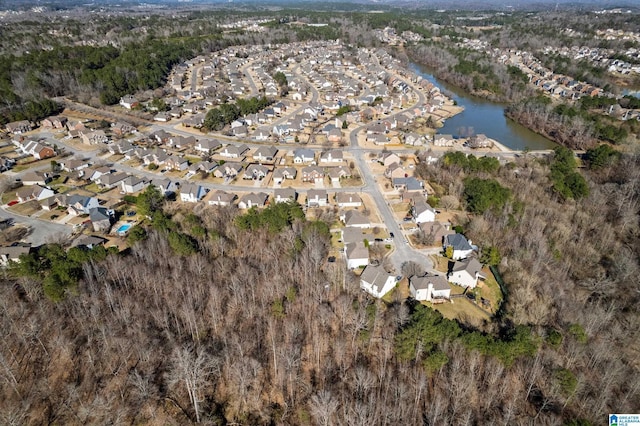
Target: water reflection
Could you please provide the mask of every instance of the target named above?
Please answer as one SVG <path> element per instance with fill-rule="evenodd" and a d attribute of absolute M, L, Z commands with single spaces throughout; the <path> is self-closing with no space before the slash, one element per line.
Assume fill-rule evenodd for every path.
<path fill-rule="evenodd" d="M 449 96 L 465 109 L 462 113 L 446 120 L 444 127 L 438 130 L 439 133 L 457 136 L 467 136 L 471 131 L 475 134 L 484 134 L 490 138 L 494 139 L 510 149 L 521 150 L 527 148 L 531 150 L 548 149 L 553 149 L 557 145 L 548 139 L 533 132 L 509 119 L 504 116 L 505 105 L 472 96 L 461 89 L 437 79 L 422 67 L 412 63 L 409 68 L 419 75 L 437 85 L 443 92 Z"/>

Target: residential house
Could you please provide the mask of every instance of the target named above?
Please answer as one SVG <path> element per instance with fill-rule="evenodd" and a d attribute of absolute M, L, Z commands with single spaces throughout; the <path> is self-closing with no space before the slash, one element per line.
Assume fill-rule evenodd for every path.
<path fill-rule="evenodd" d="M 425 136 L 415 133 L 408 133 L 404 135 L 404 142 L 406 145 L 415 146 L 420 146 L 424 144 L 426 140 Z"/>
<path fill-rule="evenodd" d="M 360 196 L 354 193 L 338 192 L 335 196 L 336 202 L 339 208 L 353 207 L 362 207 L 362 200 Z"/>
<path fill-rule="evenodd" d="M 328 205 L 328 195 L 326 190 L 318 189 L 311 189 L 307 191 L 307 207 L 323 207 Z"/>
<path fill-rule="evenodd" d="M 187 183 L 180 186 L 179 190 L 180 194 L 180 200 L 183 202 L 188 202 L 195 203 L 201 200 L 206 194 L 206 190 L 201 186 L 197 184 L 191 183 Z"/>
<path fill-rule="evenodd" d="M 99 200 L 95 197 L 80 195 L 69 195 L 71 196 L 62 195 L 57 197 L 58 204 L 67 207 L 67 212 L 71 215 L 76 216 L 84 214 L 90 214 L 91 210 L 100 207 Z"/>
<path fill-rule="evenodd" d="M 114 218 L 114 214 L 112 210 L 107 209 L 103 207 L 99 207 L 97 208 L 91 209 L 89 216 L 94 232 L 108 232 L 112 224 Z"/>
<path fill-rule="evenodd" d="M 450 223 L 443 224 L 439 222 L 433 221 L 431 222 L 423 222 L 419 224 L 420 230 L 433 241 L 430 245 L 438 246 L 442 246 L 445 236 L 450 235 L 456 233 L 450 229 Z"/>
<path fill-rule="evenodd" d="M 436 214 L 435 210 L 428 204 L 424 200 L 420 200 L 415 202 L 412 208 L 412 215 L 416 223 L 418 224 L 426 222 L 434 222 L 435 220 Z"/>
<path fill-rule="evenodd" d="M 451 257 L 455 260 L 459 260 L 464 259 L 470 256 L 473 252 L 473 248 L 470 242 L 461 234 L 455 233 L 457 234 L 453 234 L 445 236 L 443 246 L 445 253 L 448 247 L 452 247 L 453 252 Z"/>
<path fill-rule="evenodd" d="M 85 132 L 81 133 L 81 139 L 85 144 L 92 145 L 98 144 L 105 143 L 105 144 L 109 142 L 109 138 L 108 138 L 103 130 L 96 130 L 91 132 Z"/>
<path fill-rule="evenodd" d="M 17 121 L 8 123 L 5 126 L 6 131 L 13 134 L 20 134 L 25 133 L 32 130 L 32 126 L 30 122 L 26 120 Z"/>
<path fill-rule="evenodd" d="M 106 188 L 112 188 L 120 184 L 120 182 L 127 178 L 127 174 L 123 172 L 113 173 L 105 174 L 101 175 L 97 180 L 99 184 Z"/>
<path fill-rule="evenodd" d="M 410 294 L 415 300 L 422 301 L 436 302 L 440 301 L 449 300 L 451 289 L 445 277 L 435 274 L 428 274 L 423 276 L 414 276 L 410 278 Z"/>
<path fill-rule="evenodd" d="M 122 191 L 129 194 L 138 192 L 142 190 L 148 186 L 150 182 L 142 178 L 135 176 L 129 176 L 121 182 Z"/>
<path fill-rule="evenodd" d="M 234 127 L 232 130 L 233 136 L 242 138 L 247 136 L 248 134 L 248 127 L 245 125 L 240 125 L 242 126 Z"/>
<path fill-rule="evenodd" d="M 397 282 L 395 276 L 391 275 L 385 271 L 385 269 L 381 266 L 368 265 L 361 274 L 360 279 L 360 287 L 376 298 L 381 298 L 389 292 L 395 287 Z"/>
<path fill-rule="evenodd" d="M 243 167 L 242 163 L 230 162 L 226 162 L 215 169 L 213 173 L 214 177 L 221 178 L 234 178 L 239 174 Z"/>
<path fill-rule="evenodd" d="M 201 171 L 206 174 L 212 173 L 218 165 L 215 161 L 211 162 L 207 161 L 201 161 L 195 164 L 194 164 L 189 167 L 189 171 L 194 174 L 199 171 Z"/>
<path fill-rule="evenodd" d="M 279 203 L 292 201 L 295 202 L 297 197 L 296 189 L 292 188 L 279 188 L 274 190 L 274 199 L 275 203 Z"/>
<path fill-rule="evenodd" d="M 347 267 L 350 269 L 354 269 L 360 267 L 367 266 L 369 263 L 369 251 L 362 241 L 358 241 L 345 244 L 345 255 L 347 262 Z"/>
<path fill-rule="evenodd" d="M 211 191 L 203 198 L 203 202 L 207 203 L 208 205 L 215 206 L 230 206 L 237 196 L 233 193 L 229 193 L 221 190 L 217 190 L 215 191 Z"/>
<path fill-rule="evenodd" d="M 352 175 L 350 169 L 344 166 L 339 166 L 337 167 L 333 167 L 329 168 L 329 170 L 328 174 L 333 184 L 339 183 L 340 179 L 344 178 L 348 178 Z"/>
<path fill-rule="evenodd" d="M 183 137 L 185 136 L 172 136 L 168 139 L 167 144 L 168 146 L 177 149 L 184 149 L 194 147 L 197 141 L 195 136 Z"/>
<path fill-rule="evenodd" d="M 126 95 L 121 98 L 120 99 L 119 104 L 125 108 L 130 110 L 138 106 L 139 102 L 136 98 L 131 95 Z"/>
<path fill-rule="evenodd" d="M 340 216 L 340 220 L 344 223 L 346 227 L 354 227 L 363 229 L 372 227 L 371 226 L 370 220 L 357 210 L 350 210 L 343 212 Z"/>
<path fill-rule="evenodd" d="M 392 163 L 392 164 L 388 166 L 385 170 L 384 175 L 385 177 L 393 180 L 397 178 L 403 178 L 408 177 L 408 175 L 404 169 L 405 168 L 401 167 L 398 163 Z"/>
<path fill-rule="evenodd" d="M 210 154 L 221 146 L 221 144 L 219 141 L 210 139 L 204 139 L 198 141 L 194 146 L 195 150 L 205 154 Z"/>
<path fill-rule="evenodd" d="M 24 154 L 29 155 L 33 155 L 34 159 L 39 160 L 53 157 L 57 154 L 51 147 L 41 144 L 35 141 L 28 141 L 24 143 L 17 142 L 17 144 L 15 140 L 13 141 Z"/>
<path fill-rule="evenodd" d="M 324 180 L 325 174 L 322 168 L 315 166 L 308 166 L 301 169 L 302 176 L 302 182 L 311 182 L 320 183 Z"/>
<path fill-rule="evenodd" d="M 108 147 L 110 153 L 114 155 L 117 154 L 125 154 L 132 151 L 132 150 L 136 148 L 128 141 L 124 140 L 116 143 L 109 144 Z"/>
<path fill-rule="evenodd" d="M 378 133 L 374 133 L 376 134 L 367 134 L 366 136 L 366 140 L 375 144 L 376 145 L 384 145 L 390 143 L 390 139 L 384 134 Z"/>
<path fill-rule="evenodd" d="M 274 169 L 276 170 L 273 173 L 273 182 L 277 185 L 281 185 L 284 180 L 288 179 L 292 180 L 296 178 L 297 173 L 297 169 L 292 167 L 282 167 Z"/>
<path fill-rule="evenodd" d="M 30 254 L 31 250 L 31 243 L 18 243 L 11 246 L 6 246 L 0 247 L 0 266 L 4 267 L 8 266 L 10 262 L 14 262 L 19 263 L 21 255 L 26 255 Z"/>
<path fill-rule="evenodd" d="M 42 120 L 41 125 L 43 128 L 54 129 L 65 129 L 68 121 L 66 117 L 58 116 L 52 116 L 46 118 Z"/>
<path fill-rule="evenodd" d="M 397 178 L 392 179 L 392 184 L 396 190 L 411 191 L 423 191 L 423 183 L 418 180 L 414 177 L 410 176 L 411 177 Z"/>
<path fill-rule="evenodd" d="M 104 238 L 99 237 L 91 235 L 81 235 L 73 241 L 70 247 L 84 247 L 88 249 L 91 249 L 97 246 L 102 245 L 102 246 L 108 241 Z"/>
<path fill-rule="evenodd" d="M 117 122 L 111 125 L 111 131 L 116 135 L 121 137 L 128 134 L 134 133 L 138 132 L 136 128 L 130 124 L 125 122 Z"/>
<path fill-rule="evenodd" d="M 303 148 L 298 149 L 294 150 L 293 157 L 293 161 L 295 164 L 312 163 L 315 159 L 315 152 L 309 149 Z"/>
<path fill-rule="evenodd" d="M 489 139 L 483 134 L 478 134 L 469 138 L 468 144 L 470 148 L 475 148 L 473 149 L 482 148 L 489 148 L 493 147 L 493 142 Z"/>
<path fill-rule="evenodd" d="M 482 266 L 480 263 L 474 256 L 468 259 L 456 261 L 451 271 L 448 275 L 448 280 L 457 285 L 467 288 L 474 288 L 478 285 L 478 280 L 482 279 L 483 280 L 487 278 L 485 276 L 482 272 Z"/>
<path fill-rule="evenodd" d="M 244 144 L 240 145 L 228 144 L 220 151 L 219 155 L 223 157 L 230 158 L 238 158 L 242 156 L 249 150 L 248 146 Z"/>
<path fill-rule="evenodd" d="M 51 197 L 46 198 L 39 201 L 40 206 L 43 210 L 50 211 L 58 207 L 58 201 L 56 197 L 55 196 L 51 196 Z"/>
<path fill-rule="evenodd" d="M 272 162 L 277 154 L 278 150 L 276 147 L 272 146 L 268 147 L 266 146 L 262 146 L 257 149 L 253 155 L 253 160 L 260 162 L 266 161 L 267 162 Z"/>
<path fill-rule="evenodd" d="M 243 176 L 243 179 L 248 179 L 261 180 L 266 177 L 266 176 L 269 171 L 267 167 L 260 164 L 252 164 L 247 167 Z"/>
<path fill-rule="evenodd" d="M 85 160 L 75 159 L 66 159 L 58 163 L 62 170 L 69 172 L 81 170 L 89 167 L 89 163 Z"/>
<path fill-rule="evenodd" d="M 17 199 L 20 202 L 25 202 L 31 200 L 35 200 L 39 201 L 54 196 L 54 191 L 46 187 L 38 185 L 33 185 L 31 186 L 24 186 L 19 189 L 16 193 Z"/>
<path fill-rule="evenodd" d="M 455 140 L 453 136 L 449 134 L 437 134 L 439 135 L 434 135 L 434 146 L 443 147 L 453 147 L 455 143 Z"/>
<path fill-rule="evenodd" d="M 23 185 L 41 185 L 43 186 L 51 180 L 48 173 L 37 171 L 27 171 L 22 177 L 22 181 Z"/>
<path fill-rule="evenodd" d="M 340 163 L 344 162 L 343 151 L 339 150 L 330 150 L 325 152 L 324 152 L 320 155 L 319 162 L 320 163 Z"/>
<path fill-rule="evenodd" d="M 185 170 L 189 167 L 189 163 L 187 159 L 173 155 L 164 160 L 164 164 L 168 170 L 176 170 L 181 171 Z"/>
<path fill-rule="evenodd" d="M 264 207 L 266 204 L 268 198 L 268 194 L 262 192 L 258 193 L 251 193 L 243 195 L 240 199 L 237 206 L 241 209 L 248 209 L 254 207 Z"/>
<path fill-rule="evenodd" d="M 389 167 L 392 163 L 400 164 L 401 160 L 399 156 L 396 154 L 392 152 L 386 152 L 382 151 L 378 156 L 378 162 L 385 166 L 385 167 Z"/>
<path fill-rule="evenodd" d="M 165 196 L 174 193 L 178 190 L 179 186 L 178 182 L 172 181 L 167 178 L 156 181 L 153 181 L 153 185 L 159 189 L 161 193 Z"/>
<path fill-rule="evenodd" d="M 328 141 L 334 143 L 338 143 L 342 142 L 343 136 L 341 129 L 336 128 L 329 131 L 327 138 Z"/>

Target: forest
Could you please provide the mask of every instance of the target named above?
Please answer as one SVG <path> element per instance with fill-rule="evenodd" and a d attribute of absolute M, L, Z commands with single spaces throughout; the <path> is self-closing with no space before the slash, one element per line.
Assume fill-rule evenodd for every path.
<path fill-rule="evenodd" d="M 574 167 L 561 150 L 551 160 L 526 157 L 498 168 L 492 160 L 452 157 L 436 165 L 418 164 L 417 174 L 430 180 L 439 198 L 455 197 L 475 215 L 460 219 L 456 228 L 487 250 L 502 273 L 509 295 L 494 321 L 477 328 L 444 318 L 430 308 L 400 299 L 374 301 L 359 290 L 358 279 L 339 262 L 327 263 L 329 223 L 306 221 L 298 204 L 278 205 L 241 214 L 236 209 L 199 206 L 189 211 L 162 199 L 157 191 L 149 189 L 134 201 L 151 219 L 131 233 L 132 249 L 119 253 L 101 250 L 64 252 L 56 245 L 47 246 L 6 273 L 0 291 L 2 329 L 0 383 L 0 420 L 7 424 L 181 423 L 228 424 L 529 424 L 599 425 L 608 412 L 634 412 L 640 404 L 638 352 L 638 254 L 640 158 L 632 154 L 618 155 L 599 149 L 590 152 L 584 175 L 590 192 L 571 199 L 554 189 L 557 169 Z M 61 275 L 74 282 L 60 282 Z"/>
<path fill-rule="evenodd" d="M 428 181 L 435 192 L 428 200 L 438 209 L 463 209 L 454 219 L 454 229 L 481 247 L 480 259 L 496 268 L 505 284 L 504 302 L 492 320 L 473 327 L 465 318 L 450 321 L 431 308 L 394 295 L 385 301 L 372 299 L 359 289 L 359 279 L 340 260 L 329 262 L 331 211 L 310 222 L 296 202 L 246 211 L 198 204 L 188 209 L 166 199 L 152 186 L 140 195 L 125 199 L 147 220 L 131 229 L 125 251 L 69 248 L 62 244 L 49 243 L 0 273 L 0 424 L 14 425 L 66 424 L 349 425 L 442 425 L 539 424 L 585 426 L 602 424 L 608 413 L 632 413 L 640 410 L 640 318 L 637 307 L 640 300 L 640 153 L 594 142 L 597 137 L 619 145 L 626 135 L 607 130 L 608 122 L 592 116 L 605 100 L 562 108 L 533 97 L 508 112 L 561 138 L 565 145 L 586 150 L 579 167 L 571 151 L 560 147 L 547 157 L 535 157 L 526 152 L 503 165 L 497 159 L 451 152 L 435 164 L 417 163 L 414 174 Z M 0 61 L 0 89 L 4 119 L 21 116 L 33 119 L 55 105 L 43 100 L 58 95 L 100 98 L 108 104 L 125 92 L 160 86 L 172 65 L 193 55 L 225 45 L 311 38 L 314 30 L 292 30 L 276 24 L 265 34 L 218 34 L 210 14 L 192 14 L 182 27 L 171 19 L 150 17 L 148 34 L 137 33 L 134 19 L 116 19 L 87 23 L 87 30 L 111 34 L 114 46 L 54 46 L 49 50 L 5 56 L 10 61 Z M 529 99 L 520 74 L 508 67 L 490 64 L 485 56 L 436 44 L 409 51 L 464 86 L 495 93 L 503 99 Z M 340 36 L 354 43 L 376 46 L 366 31 L 398 21 L 398 15 L 353 13 L 346 15 L 317 13 L 308 18 L 332 21 L 322 36 Z M 269 101 L 255 97 L 213 109 L 207 123 L 212 129 Z M 539 24 L 526 26 L 529 46 L 541 46 L 554 35 L 550 28 Z M 506 27 L 485 34 L 505 46 L 515 39 Z M 419 33 L 456 36 L 450 29 L 423 26 Z M 619 24 L 625 17 L 609 17 L 598 25 Z M 83 29 L 69 23 L 70 37 Z M 434 16 L 442 24 L 456 17 Z M 513 24 L 512 18 L 501 17 L 500 24 Z M 8 37 L 6 42 L 19 43 L 19 37 Z"/>

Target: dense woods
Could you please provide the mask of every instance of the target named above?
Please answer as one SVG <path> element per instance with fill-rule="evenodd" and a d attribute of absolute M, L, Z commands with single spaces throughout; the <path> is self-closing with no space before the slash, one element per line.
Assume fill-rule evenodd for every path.
<path fill-rule="evenodd" d="M 452 160 L 437 166 L 419 165 L 418 173 L 431 179 L 441 200 L 453 197 L 468 202 L 469 182 L 483 182 L 502 187 L 512 195 L 469 219 L 460 218 L 459 228 L 487 251 L 484 257 L 499 265 L 510 292 L 496 320 L 477 329 L 444 318 L 429 308 L 400 300 L 385 303 L 372 300 L 359 290 L 357 279 L 339 263 L 327 263 L 328 227 L 305 221 L 298 206 L 284 204 L 241 215 L 231 208 L 199 207 L 190 212 L 159 204 L 151 191 L 142 197 L 140 206 L 153 216 L 128 253 L 62 251 L 54 245 L 20 267 L 20 275 L 10 271 L 0 288 L 2 308 L 0 411 L 2 422 L 27 424 L 146 423 L 180 424 L 199 421 L 208 424 L 519 424 L 531 421 L 553 424 L 598 424 L 607 412 L 634 411 L 640 402 L 637 354 L 638 330 L 638 232 L 639 160 L 637 156 L 610 157 L 587 175 L 590 192 L 578 201 L 557 196 L 554 187 L 554 165 L 563 159 L 561 151 L 552 162 L 523 157 L 509 166 L 476 166 L 494 162 L 483 159 Z M 47 290 L 61 260 L 69 258 L 77 281 L 58 296 Z"/>
<path fill-rule="evenodd" d="M 437 165 L 418 164 L 414 170 L 436 190 L 428 201 L 440 209 L 463 209 L 452 225 L 480 247 L 480 260 L 499 269 L 507 288 L 503 304 L 493 320 L 477 326 L 444 318 L 437 311 L 395 295 L 386 301 L 373 300 L 360 290 L 358 278 L 338 259 L 328 262 L 331 221 L 307 221 L 302 206 L 290 202 L 244 212 L 199 204 L 189 210 L 167 201 L 152 185 L 139 196 L 126 198 L 146 220 L 129 231 L 130 248 L 120 253 L 98 247 L 91 250 L 48 244 L 2 273 L 0 284 L 0 424 L 85 424 L 336 425 L 481 425 L 506 424 L 599 425 L 608 413 L 632 413 L 640 410 L 640 317 L 637 307 L 640 300 L 640 154 L 594 144 L 597 138 L 620 144 L 628 135 L 592 114 L 605 106 L 605 99 L 561 108 L 537 98 L 510 108 L 509 115 L 571 147 L 587 149 L 581 171 L 571 150 L 559 148 L 545 159 L 524 155 L 503 166 L 497 159 L 448 152 Z M 332 26 L 294 29 L 275 21 L 263 35 L 234 32 L 221 41 L 214 24 L 195 13 L 189 26 L 150 17 L 148 34 L 113 35 L 137 27 L 127 19 L 94 24 L 122 45 L 72 48 L 61 46 L 0 61 L 1 119 L 36 118 L 55 110 L 56 104 L 41 100 L 58 94 L 97 97 L 110 104 L 124 93 L 159 87 L 173 64 L 219 45 L 344 36 L 355 43 L 374 44 L 363 30 L 391 25 L 429 35 L 460 36 L 448 30 L 413 26 L 394 14 L 352 14 L 353 26 L 336 14 L 310 14 L 309 23 L 331 19 Z M 418 45 L 413 54 L 450 76 L 452 82 L 475 92 L 495 93 L 496 99 L 524 99 L 530 96 L 518 71 L 491 63 L 481 54 L 437 46 Z M 267 98 L 251 98 L 210 110 L 205 127 L 216 130 L 238 117 L 269 105 Z M 485 32 L 496 45 L 510 46 L 517 33 L 504 29 Z M 530 47 L 543 45 L 554 33 L 541 25 L 541 36 L 523 26 Z M 433 22 L 456 19 L 440 14 Z M 157 41 L 159 35 L 172 36 L 170 41 Z M 70 34 L 81 29 L 69 23 Z"/>

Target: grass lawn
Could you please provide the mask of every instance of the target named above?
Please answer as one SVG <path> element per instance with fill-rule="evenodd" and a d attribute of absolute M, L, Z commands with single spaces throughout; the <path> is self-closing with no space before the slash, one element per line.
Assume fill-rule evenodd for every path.
<path fill-rule="evenodd" d="M 346 187 L 358 187 L 362 185 L 362 179 L 359 177 L 351 177 L 349 178 L 345 178 L 341 179 L 341 186 Z"/>
<path fill-rule="evenodd" d="M 432 259 L 434 266 L 435 269 L 439 271 L 444 273 L 448 272 L 448 265 L 449 259 L 439 255 L 431 255 L 430 258 Z"/>
<path fill-rule="evenodd" d="M 63 185 L 59 185 L 55 186 L 52 185 L 52 188 L 58 193 L 65 193 L 71 190 L 73 188 L 68 186 Z"/>
<path fill-rule="evenodd" d="M 92 193 L 99 193 L 101 192 L 101 188 L 100 187 L 97 183 L 93 182 L 92 183 L 85 186 L 82 188 L 86 191 L 88 191 Z"/>
<path fill-rule="evenodd" d="M 409 210 L 410 208 L 409 203 L 396 203 L 391 205 L 392 209 L 393 212 L 398 213 L 405 215 Z"/>
<path fill-rule="evenodd" d="M 8 190 L 2 194 L 1 201 L 3 205 L 8 203 L 13 200 L 17 199 L 16 194 L 16 190 Z"/>
<path fill-rule="evenodd" d="M 475 305 L 470 300 L 466 298 L 462 298 L 454 299 L 454 303 L 445 302 L 445 303 L 434 305 L 427 303 L 425 304 L 440 312 L 445 318 L 452 319 L 457 319 L 474 326 L 480 326 L 484 320 L 490 320 L 490 314 Z"/>
<path fill-rule="evenodd" d="M 493 313 L 498 309 L 502 301 L 503 297 L 502 293 L 498 284 L 494 277 L 489 268 L 484 268 L 482 272 L 487 278 L 483 282 L 481 281 L 478 287 L 478 295 L 490 301 L 491 303 L 490 311 Z"/>
<path fill-rule="evenodd" d="M 15 213 L 20 215 L 29 216 L 36 212 L 36 211 L 40 210 L 40 204 L 35 200 L 31 200 L 24 203 L 17 204 L 9 208 L 9 210 Z"/>
<path fill-rule="evenodd" d="M 339 241 L 341 237 L 341 232 L 333 232 L 331 235 L 331 246 L 337 248 L 344 248 L 344 244 L 341 240 L 339 243 Z"/>

